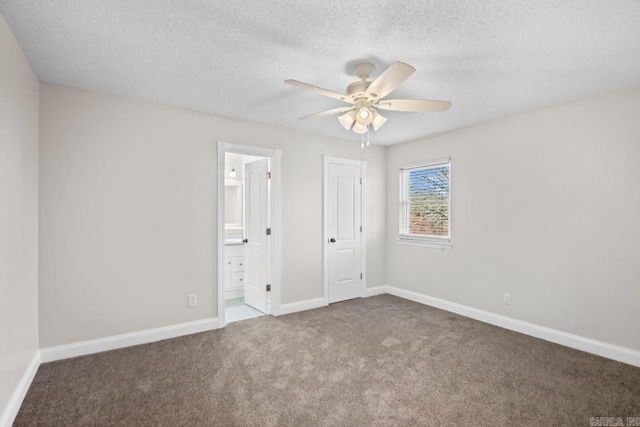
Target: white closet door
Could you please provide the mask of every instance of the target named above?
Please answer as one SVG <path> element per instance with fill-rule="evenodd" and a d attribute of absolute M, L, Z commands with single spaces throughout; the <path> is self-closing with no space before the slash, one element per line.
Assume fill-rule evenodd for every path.
<path fill-rule="evenodd" d="M 362 296 L 363 288 L 361 265 L 361 243 L 362 207 L 361 166 L 329 163 L 328 167 L 327 194 L 327 204 L 328 260 L 329 302 L 332 303 Z"/>

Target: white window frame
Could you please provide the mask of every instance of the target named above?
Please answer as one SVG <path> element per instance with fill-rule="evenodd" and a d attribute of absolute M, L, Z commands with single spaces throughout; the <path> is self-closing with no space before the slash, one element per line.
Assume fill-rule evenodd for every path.
<path fill-rule="evenodd" d="M 452 196 L 451 173 L 451 158 L 439 159 L 416 163 L 400 165 L 399 170 L 399 208 L 398 212 L 399 216 L 399 226 L 398 243 L 403 244 L 419 246 L 442 249 L 453 249 L 451 231 L 452 227 L 451 214 Z M 433 236 L 413 235 L 408 233 L 408 221 L 407 214 L 409 185 L 408 182 L 408 174 L 413 170 L 438 168 L 439 167 L 448 166 L 450 179 L 449 184 L 448 223 L 448 237 Z"/>

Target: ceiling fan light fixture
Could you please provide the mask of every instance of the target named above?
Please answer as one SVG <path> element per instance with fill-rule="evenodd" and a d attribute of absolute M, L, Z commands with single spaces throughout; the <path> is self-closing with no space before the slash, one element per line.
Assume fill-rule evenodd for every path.
<path fill-rule="evenodd" d="M 358 123 L 365 126 L 371 123 L 373 119 L 373 115 L 371 110 L 367 107 L 362 107 L 357 110 L 357 115 L 356 119 L 357 123 Z"/>
<path fill-rule="evenodd" d="M 285 80 L 285 83 L 294 86 L 314 92 L 318 94 L 345 102 L 350 105 L 328 110 L 299 118 L 302 119 L 318 118 L 335 114 L 343 114 L 337 118 L 345 129 L 361 135 L 367 134 L 367 145 L 369 145 L 369 125 L 377 132 L 386 122 L 387 118 L 379 114 L 378 109 L 386 111 L 411 112 L 441 112 L 446 111 L 452 106 L 450 101 L 415 99 L 387 99 L 386 97 L 395 90 L 416 71 L 414 67 L 402 62 L 394 62 L 381 73 L 372 81 L 368 81 L 376 68 L 370 63 L 355 64 L 354 72 L 361 80 L 352 83 L 347 86 L 344 94 L 339 93 L 306 83 L 291 79 Z M 364 135 L 361 141 L 364 147 Z"/>
<path fill-rule="evenodd" d="M 374 109 L 373 114 L 372 124 L 374 131 L 376 131 L 381 127 L 382 127 L 387 120 L 387 118 L 381 115 L 375 110 Z"/>
<path fill-rule="evenodd" d="M 349 130 L 356 120 L 356 110 L 352 110 L 339 117 L 338 119 L 342 126 L 347 130 Z"/>
<path fill-rule="evenodd" d="M 356 122 L 353 127 L 353 132 L 359 134 L 363 134 L 367 132 L 368 128 L 368 126 L 367 125 Z"/>

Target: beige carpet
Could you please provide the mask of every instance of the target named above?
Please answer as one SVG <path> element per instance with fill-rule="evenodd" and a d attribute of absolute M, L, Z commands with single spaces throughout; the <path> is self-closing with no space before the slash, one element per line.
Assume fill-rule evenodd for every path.
<path fill-rule="evenodd" d="M 590 416 L 640 416 L 640 368 L 594 356 L 391 296 L 386 295 L 334 304 L 325 308 L 275 318 L 266 316 L 229 325 L 225 329 L 41 365 L 14 425 L 173 426 L 440 426 L 444 425 L 503 426 L 528 425 L 588 426 Z"/>

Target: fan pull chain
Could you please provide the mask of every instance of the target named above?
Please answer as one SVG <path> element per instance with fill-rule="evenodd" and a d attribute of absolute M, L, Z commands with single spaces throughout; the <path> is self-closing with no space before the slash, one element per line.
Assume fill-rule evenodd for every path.
<path fill-rule="evenodd" d="M 368 147 L 370 146 L 369 129 L 369 125 L 367 125 L 367 129 L 366 133 L 367 139 L 366 144 L 365 146 L 364 135 L 366 134 L 362 133 L 361 136 L 361 149 L 364 149 L 366 145 L 367 148 Z"/>

